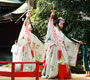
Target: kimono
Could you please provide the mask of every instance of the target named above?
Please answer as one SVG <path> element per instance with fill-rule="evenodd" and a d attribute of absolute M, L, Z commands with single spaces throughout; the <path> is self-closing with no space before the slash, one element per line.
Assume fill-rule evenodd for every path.
<path fill-rule="evenodd" d="M 27 19 L 29 17 L 26 17 L 26 19 L 23 24 L 20 34 L 18 40 L 18 44 L 20 48 L 18 55 L 19 53 L 19 57 L 18 62 L 37 62 L 35 61 L 43 62 L 45 55 L 45 51 L 44 44 L 30 31 L 29 30 L 30 26 L 31 28 L 31 24 L 29 20 L 31 18 Z M 21 69 L 23 66 L 23 70 L 21 71 L 28 72 L 33 72 L 35 70 L 36 66 L 36 64 L 26 64 L 22 65 L 18 64 L 16 66 L 16 71 Z"/>
<path fill-rule="evenodd" d="M 47 48 L 46 57 L 46 61 L 45 66 L 46 66 L 43 71 L 42 74 L 43 75 L 44 73 L 45 78 L 54 78 L 58 76 L 59 68 L 59 64 L 66 64 L 71 66 L 75 66 L 76 64 L 77 56 L 79 49 L 80 44 L 78 43 L 76 43 L 67 38 L 62 32 L 63 31 L 58 31 L 58 30 L 53 24 L 53 20 L 51 19 L 49 19 L 48 27 L 46 36 L 45 45 L 46 50 Z"/>

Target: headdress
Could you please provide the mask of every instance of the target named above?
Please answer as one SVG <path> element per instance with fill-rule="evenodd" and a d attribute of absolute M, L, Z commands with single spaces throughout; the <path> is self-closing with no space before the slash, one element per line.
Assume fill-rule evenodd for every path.
<path fill-rule="evenodd" d="M 61 17 L 58 18 L 60 21 L 61 22 L 65 23 L 65 20 Z"/>

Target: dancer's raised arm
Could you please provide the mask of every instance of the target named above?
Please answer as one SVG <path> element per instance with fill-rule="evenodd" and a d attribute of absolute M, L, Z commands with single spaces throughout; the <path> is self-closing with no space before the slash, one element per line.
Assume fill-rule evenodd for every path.
<path fill-rule="evenodd" d="M 56 10 L 51 10 L 50 20 L 51 19 L 53 19 L 55 15 Z"/>

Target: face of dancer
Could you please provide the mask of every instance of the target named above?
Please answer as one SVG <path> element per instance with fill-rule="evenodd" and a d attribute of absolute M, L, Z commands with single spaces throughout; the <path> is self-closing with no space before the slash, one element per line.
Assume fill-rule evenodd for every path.
<path fill-rule="evenodd" d="M 63 27 L 63 22 L 61 21 L 60 20 L 59 25 L 62 29 Z"/>
<path fill-rule="evenodd" d="M 30 27 L 29 31 L 32 31 L 32 28 Z"/>

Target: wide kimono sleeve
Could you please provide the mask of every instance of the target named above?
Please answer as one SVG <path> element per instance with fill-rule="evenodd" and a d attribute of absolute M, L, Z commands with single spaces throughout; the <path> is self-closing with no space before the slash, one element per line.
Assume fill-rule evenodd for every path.
<path fill-rule="evenodd" d="M 34 45 L 34 49 L 35 55 L 34 53 L 36 61 L 38 61 L 43 62 L 45 58 L 45 52 L 46 54 L 45 49 L 45 47 L 43 43 L 32 33 L 31 34 L 31 40 Z"/>
<path fill-rule="evenodd" d="M 18 38 L 18 44 L 19 46 L 23 46 L 23 45 L 28 43 L 27 37 L 25 31 L 25 27 L 23 23 L 22 30 L 21 28 L 20 34 Z"/>
<path fill-rule="evenodd" d="M 77 57 L 79 49 L 80 44 L 70 40 L 70 39 L 65 36 L 64 35 L 64 40 L 66 52 L 68 56 L 68 64 L 71 66 L 76 66 Z"/>

